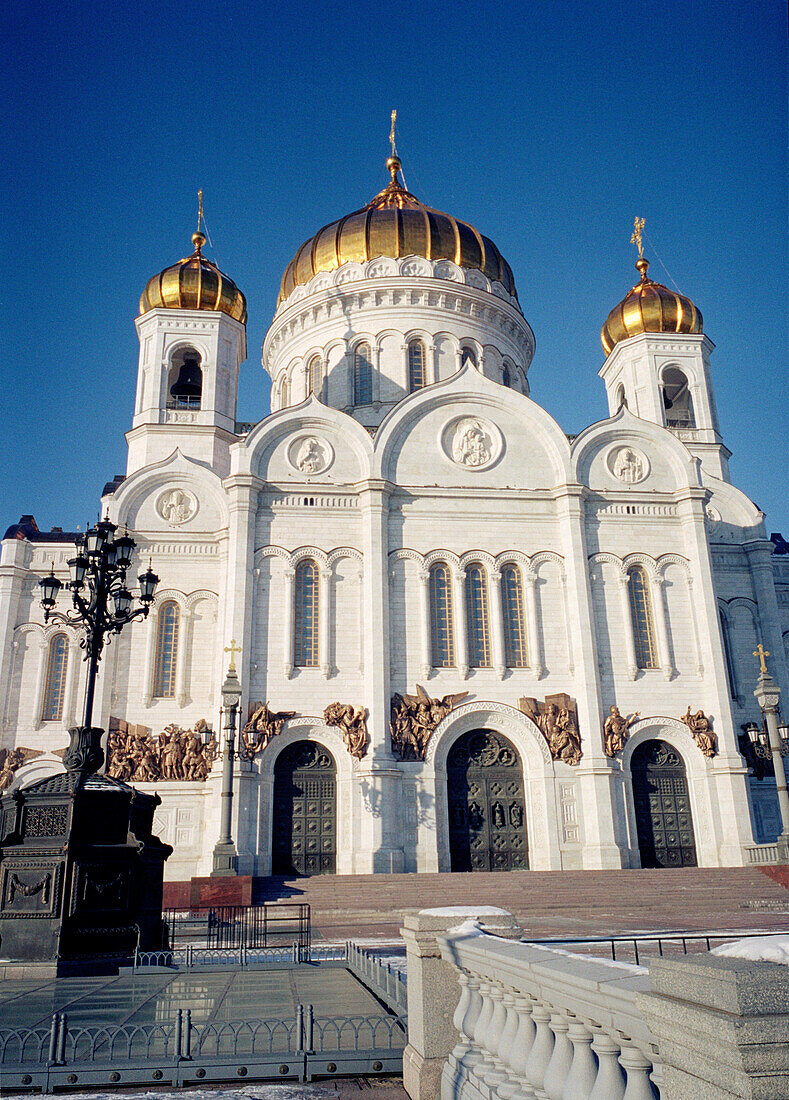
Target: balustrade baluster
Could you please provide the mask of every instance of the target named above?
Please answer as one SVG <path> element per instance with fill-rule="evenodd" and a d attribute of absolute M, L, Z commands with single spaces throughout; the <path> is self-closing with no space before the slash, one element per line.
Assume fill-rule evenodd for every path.
<path fill-rule="evenodd" d="M 485 981 L 479 981 L 479 994 L 482 999 L 482 1007 L 474 1029 L 474 1051 L 468 1058 L 464 1060 L 464 1064 L 470 1067 L 472 1074 L 484 1081 L 484 1075 L 494 1069 L 494 1062 L 486 1044 L 488 1030 L 495 1007 L 495 1003 L 490 992 L 495 988 L 492 983 Z"/>
<path fill-rule="evenodd" d="M 499 1056 L 507 1073 L 507 1078 L 497 1089 L 497 1100 L 530 1100 L 535 1094 L 524 1078 L 524 1068 L 534 1038 L 535 1030 L 530 1011 L 532 1001 L 529 996 L 510 991 L 505 993 L 503 1000 L 507 1010 L 507 1020 L 504 1034 L 499 1049 Z"/>
<path fill-rule="evenodd" d="M 493 1068 L 484 1072 L 484 1080 L 490 1089 L 495 1090 L 507 1080 L 506 1068 L 500 1054 L 500 1049 L 506 1023 L 507 1013 L 504 1003 L 504 990 L 500 987 L 492 985 L 489 994 L 494 1006 L 486 1032 L 485 1039 L 485 1045 L 491 1059 Z"/>
<path fill-rule="evenodd" d="M 549 1009 L 537 1003 L 532 1011 L 532 1019 L 535 1025 L 535 1038 L 525 1066 L 525 1075 L 526 1079 L 534 1091 L 535 1096 L 544 1098 L 543 1086 L 546 1072 L 552 1056 L 554 1045 L 554 1035 L 549 1025 L 551 1014 Z"/>
<path fill-rule="evenodd" d="M 562 1092 L 571 1066 L 573 1054 L 573 1048 L 568 1037 L 568 1033 L 570 1021 L 566 1013 L 555 1012 L 550 1015 L 550 1026 L 554 1036 L 554 1046 L 552 1056 L 545 1073 L 545 1078 L 543 1084 L 543 1092 L 547 1100 L 562 1100 Z"/>
<path fill-rule="evenodd" d="M 597 1073 L 597 1061 L 590 1048 L 593 1036 L 585 1024 L 579 1020 L 571 1021 L 568 1034 L 573 1050 L 573 1058 L 560 1100 L 587 1100 L 596 1081 Z"/>
<path fill-rule="evenodd" d="M 623 1043 L 619 1060 L 627 1075 L 627 1083 L 623 1100 L 656 1100 L 657 1094 L 650 1079 L 650 1073 L 652 1069 L 652 1063 L 637 1046 Z"/>
<path fill-rule="evenodd" d="M 611 1036 L 604 1032 L 600 1032 L 595 1035 L 592 1045 L 598 1059 L 598 1069 L 596 1081 L 588 1100 L 623 1100 L 626 1086 L 625 1075 L 619 1063 L 620 1046 Z"/>

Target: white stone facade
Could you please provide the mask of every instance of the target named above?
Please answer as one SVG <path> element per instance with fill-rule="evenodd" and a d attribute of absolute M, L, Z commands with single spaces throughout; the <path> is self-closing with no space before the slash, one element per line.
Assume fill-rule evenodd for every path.
<path fill-rule="evenodd" d="M 104 653 L 95 720 L 106 727 L 111 716 L 158 730 L 206 718 L 218 729 L 219 694 L 231 638 L 241 646 L 242 713 L 258 699 L 296 715 L 253 762 L 237 765 L 234 832 L 243 872 L 268 875 L 272 868 L 274 767 L 282 750 L 299 740 L 320 742 L 336 763 L 336 872 L 450 870 L 447 754 L 459 735 L 479 728 L 503 734 L 517 751 L 522 769 L 530 866 L 538 869 L 636 867 L 640 861 L 629 759 L 640 743 L 656 737 L 673 747 L 685 766 L 698 862 L 705 866 L 742 864 L 753 842 L 747 770 L 736 743 L 741 724 L 759 715 L 752 696 L 757 666 L 752 654 L 760 640 L 771 653 L 770 669 L 784 692 L 789 691 L 783 636 L 789 629 L 789 558 L 774 559 L 759 510 L 730 483 L 712 390 L 707 336 L 646 333 L 617 344 L 601 370 L 611 415 L 571 439 L 529 395 L 527 376 L 535 341 L 516 301 L 480 272 L 420 258 L 383 259 L 317 275 L 280 305 L 264 344 L 263 361 L 273 380 L 272 413 L 252 427 L 235 423 L 236 375 L 246 353 L 244 327 L 221 313 L 155 308 L 139 319 L 140 369 L 127 477 L 102 499 L 112 521 L 128 527 L 161 580 L 152 616 L 129 627 Z M 62 629 L 44 625 L 36 584 L 51 564 L 65 581 L 72 543 L 16 532 L 4 541 L 0 578 L 0 744 L 44 753 L 17 770 L 15 784 L 57 769 L 69 726 L 79 720 L 83 667 L 76 634 L 71 629 L 61 719 L 43 721 L 49 643 Z M 162 837 L 177 847 L 165 870 L 170 880 L 208 873 L 218 832 L 219 765 L 204 784 L 160 780 Z M 420 683 L 432 697 L 469 692 L 434 731 L 424 760 L 399 760 L 389 749 L 391 695 L 413 693 Z M 583 755 L 576 767 L 552 758 L 545 738 L 517 701 L 561 693 L 576 700 Z M 294 655 L 294 577 L 305 557 L 318 569 L 318 659 L 313 667 L 299 666 Z M 454 612 L 453 667 L 433 667 L 428 576 L 436 560 L 449 566 Z M 507 668 L 500 577 L 509 562 L 521 568 L 528 667 Z M 489 667 L 470 667 L 465 572 L 473 562 L 486 569 Z M 163 698 L 153 690 L 158 607 L 169 599 L 181 610 L 174 691 Z M 657 667 L 638 668 L 627 572 L 636 563 L 646 572 L 652 608 Z M 167 409 L 167 389 L 176 355 L 186 347 L 197 352 L 203 372 L 202 401 L 197 411 Z M 370 745 L 363 759 L 353 759 L 322 713 L 335 700 L 366 707 Z M 677 364 L 689 379 L 696 427 L 669 429 L 660 398 L 661 373 Z M 611 759 L 603 750 L 602 723 L 614 703 L 625 714 L 640 713 L 624 752 Z M 372 401 L 354 404 L 353 351 L 361 341 L 372 348 Z M 690 708 L 711 717 L 719 748 L 713 757 L 703 755 L 680 717 Z M 417 337 L 425 343 L 427 385 L 408 393 L 408 343 Z M 320 358 L 320 385 L 309 393 L 309 363 Z"/>

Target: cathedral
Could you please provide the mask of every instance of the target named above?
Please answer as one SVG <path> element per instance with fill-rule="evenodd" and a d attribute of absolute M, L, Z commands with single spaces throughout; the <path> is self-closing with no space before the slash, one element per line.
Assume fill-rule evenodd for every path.
<path fill-rule="evenodd" d="M 236 421 L 238 373 L 247 356 L 245 295 L 204 253 L 205 235 L 195 232 L 192 253 L 148 280 L 136 322 L 140 351 L 127 470 L 104 487 L 100 513 L 134 535 L 140 565 L 161 577 L 152 611 L 113 639 L 101 662 L 93 723 L 106 729 L 107 772 L 161 797 L 157 831 L 175 850 L 165 869 L 170 881 L 208 874 L 221 827 L 220 687 L 233 660 L 243 692 L 237 733 L 232 827 L 240 873 L 257 875 L 741 865 L 761 861 L 780 828 L 773 775 L 751 752 L 742 728 L 760 714 L 753 696 L 761 644 L 786 699 L 789 622 L 789 546 L 767 536 L 760 510 L 732 484 L 713 391 L 712 344 L 695 303 L 650 278 L 637 220 L 638 279 L 601 328 L 607 416 L 571 436 L 530 396 L 528 374 L 535 346 L 510 267 L 495 244 L 467 222 L 427 206 L 405 188 L 393 149 L 385 188 L 361 208 L 321 228 L 297 250 L 285 272 L 261 359 L 272 380 L 271 412 L 255 424 Z M 43 620 L 38 583 L 51 567 L 65 584 L 77 534 L 41 530 L 25 515 L 4 534 L 0 571 L 0 787 L 13 790 L 60 770 L 70 727 L 79 723 L 86 671 L 77 630 Z"/>

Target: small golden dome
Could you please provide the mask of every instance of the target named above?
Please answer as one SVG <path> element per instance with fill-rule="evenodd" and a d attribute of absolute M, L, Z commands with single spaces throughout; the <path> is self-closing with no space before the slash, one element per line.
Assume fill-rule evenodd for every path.
<path fill-rule="evenodd" d="M 200 230 L 191 236 L 195 249 L 192 255 L 177 262 L 149 280 L 140 300 L 140 315 L 157 308 L 210 310 L 223 312 L 241 323 L 246 324 L 247 312 L 245 297 L 232 280 L 221 272 L 216 265 L 203 256 L 201 250 L 207 239 Z"/>
<path fill-rule="evenodd" d="M 701 313 L 689 298 L 647 278 L 648 262 L 642 255 L 635 265 L 641 275 L 641 279 L 628 293 L 621 303 L 611 311 L 601 331 L 601 341 L 607 356 L 618 342 L 643 332 L 699 333 L 703 331 L 703 321 Z"/>
<path fill-rule="evenodd" d="M 461 267 L 479 269 L 492 281 L 499 281 L 513 297 L 517 297 L 512 271 L 493 242 L 479 233 L 474 227 L 451 216 L 426 206 L 405 189 L 398 176 L 402 164 L 398 156 L 394 155 L 387 159 L 386 165 L 391 177 L 390 183 L 364 207 L 326 226 L 301 246 L 283 274 L 278 304 L 285 300 L 296 286 L 305 284 L 320 271 L 333 271 L 349 261 L 364 262 L 380 256 L 397 258 L 416 254 L 431 260 L 449 259 Z"/>

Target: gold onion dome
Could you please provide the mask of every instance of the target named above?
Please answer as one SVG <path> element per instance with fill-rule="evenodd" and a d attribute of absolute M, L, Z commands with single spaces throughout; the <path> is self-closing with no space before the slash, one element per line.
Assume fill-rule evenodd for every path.
<path fill-rule="evenodd" d="M 195 249 L 191 256 L 182 259 L 149 280 L 140 300 L 140 315 L 157 308 L 209 310 L 223 312 L 244 325 L 248 316 L 245 297 L 232 280 L 220 271 L 216 265 L 203 256 L 201 250 L 207 238 L 199 231 L 191 235 Z"/>
<path fill-rule="evenodd" d="M 646 277 L 650 262 L 641 255 L 635 265 L 642 278 L 610 313 L 601 331 L 601 342 L 607 356 L 616 344 L 630 337 L 644 332 L 689 333 L 701 333 L 703 324 L 702 314 L 690 299 Z"/>
<path fill-rule="evenodd" d="M 511 295 L 517 297 L 512 271 L 493 242 L 479 233 L 474 227 L 451 216 L 426 206 L 405 189 L 398 176 L 401 166 L 400 158 L 394 155 L 385 162 L 391 176 L 390 183 L 362 208 L 326 226 L 301 246 L 283 274 L 278 304 L 285 300 L 296 287 L 307 283 L 319 272 L 335 270 L 349 261 L 363 262 L 382 256 L 397 258 L 415 255 L 432 260 L 449 259 L 460 267 L 480 269 L 491 281 L 499 281 Z"/>

